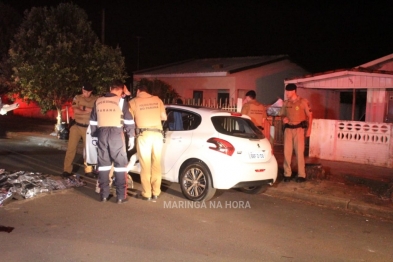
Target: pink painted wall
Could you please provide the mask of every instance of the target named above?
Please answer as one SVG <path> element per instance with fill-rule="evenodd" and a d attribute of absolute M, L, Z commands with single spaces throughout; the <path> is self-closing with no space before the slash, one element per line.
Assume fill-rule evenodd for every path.
<path fill-rule="evenodd" d="M 205 99 L 210 98 L 217 98 L 217 89 L 227 89 L 230 93 L 230 97 L 234 95 L 235 85 L 235 77 L 178 77 L 174 78 L 168 77 L 160 77 L 159 80 L 163 81 L 171 86 L 178 92 L 182 99 L 188 99 L 193 97 L 193 91 L 203 91 L 203 96 Z M 135 80 L 140 80 L 136 76 Z M 157 78 L 149 78 L 153 80 Z"/>
<path fill-rule="evenodd" d="M 45 114 L 42 113 L 40 107 L 34 102 L 27 103 L 23 101 L 25 100 L 20 99 L 16 99 L 13 103 L 19 103 L 19 108 L 14 110 L 13 109 L 13 114 L 25 117 L 35 118 L 48 119 L 56 119 L 57 117 L 57 111 L 55 110 L 51 110 L 49 111 Z M 69 113 L 69 117 L 73 117 L 73 111 L 69 109 L 71 106 L 71 102 L 68 103 L 64 105 L 63 104 L 62 113 L 62 121 L 65 122 L 67 121 L 67 117 L 66 108 L 68 106 Z"/>
<path fill-rule="evenodd" d="M 336 91 L 333 91 L 325 89 L 320 89 L 298 88 L 297 91 L 298 95 L 308 100 L 310 104 L 313 114 L 313 118 L 327 119 L 331 119 L 338 120 L 340 115 L 340 92 Z"/>
<path fill-rule="evenodd" d="M 284 79 L 296 75 L 301 75 L 306 73 L 306 71 L 297 65 L 288 60 L 285 60 L 274 63 L 265 65 L 255 68 L 244 70 L 240 72 L 231 74 L 227 76 L 195 77 L 149 77 L 150 80 L 158 79 L 167 83 L 171 86 L 178 92 L 182 99 L 191 99 L 193 96 L 193 91 L 203 91 L 203 99 L 216 99 L 218 94 L 218 90 L 226 90 L 229 94 L 230 99 L 235 101 L 239 98 L 244 98 L 244 94 L 250 90 L 256 90 L 257 94 L 257 100 L 262 103 L 265 102 L 261 100 L 263 94 L 258 94 L 260 88 L 266 87 L 268 91 L 266 92 L 275 92 L 274 99 L 279 96 L 283 97 Z M 141 76 L 135 75 L 133 80 L 140 81 Z M 269 79 L 267 81 L 263 81 L 264 77 Z"/>

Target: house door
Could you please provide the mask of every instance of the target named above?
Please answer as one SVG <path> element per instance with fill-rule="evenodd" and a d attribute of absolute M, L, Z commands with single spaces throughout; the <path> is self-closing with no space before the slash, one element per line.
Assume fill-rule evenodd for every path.
<path fill-rule="evenodd" d="M 344 90 L 340 92 L 340 107 L 339 111 L 340 113 L 339 120 L 363 121 L 365 121 L 366 106 L 367 100 L 367 92 L 363 90 L 355 90 L 355 92 L 352 90 L 348 91 Z M 355 93 L 355 99 L 353 98 Z"/>
<path fill-rule="evenodd" d="M 193 91 L 193 98 L 194 104 L 199 105 L 201 105 L 203 102 L 203 91 Z"/>
<path fill-rule="evenodd" d="M 388 94 L 388 106 L 386 118 L 385 122 L 388 123 L 393 123 L 393 91 L 389 91 Z"/>
<path fill-rule="evenodd" d="M 219 105 L 221 105 L 221 107 L 225 107 L 228 106 L 229 102 L 229 93 L 218 93 L 218 95 L 217 100 Z"/>

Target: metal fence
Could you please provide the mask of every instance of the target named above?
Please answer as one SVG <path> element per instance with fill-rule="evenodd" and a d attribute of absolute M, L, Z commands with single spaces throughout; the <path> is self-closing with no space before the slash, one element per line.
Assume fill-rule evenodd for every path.
<path fill-rule="evenodd" d="M 233 99 L 200 99 L 188 98 L 181 102 L 185 105 L 201 106 L 206 107 L 212 108 L 221 109 L 233 112 L 237 112 L 237 101 Z M 167 104 L 179 104 L 177 99 L 164 99 L 164 103 Z"/>

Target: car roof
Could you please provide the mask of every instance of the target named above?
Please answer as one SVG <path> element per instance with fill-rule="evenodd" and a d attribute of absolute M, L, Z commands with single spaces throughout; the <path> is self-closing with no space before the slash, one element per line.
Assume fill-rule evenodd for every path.
<path fill-rule="evenodd" d="M 236 112 L 231 112 L 226 110 L 214 108 L 205 107 L 201 106 L 187 105 L 165 105 L 166 108 L 174 108 L 192 111 L 197 113 L 204 114 L 208 113 L 213 114 L 218 114 L 222 113 L 227 114 L 235 113 Z"/>

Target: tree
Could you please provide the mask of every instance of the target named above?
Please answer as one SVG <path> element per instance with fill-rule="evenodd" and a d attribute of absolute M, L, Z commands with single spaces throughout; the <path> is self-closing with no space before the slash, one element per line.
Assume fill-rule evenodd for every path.
<path fill-rule="evenodd" d="M 90 81 L 96 88 L 98 93 L 105 91 L 113 79 L 120 79 L 124 81 L 126 77 L 124 59 L 119 48 L 113 49 L 100 43 L 96 35 L 91 28 L 90 22 L 88 22 L 86 13 L 76 5 L 69 3 L 63 3 L 54 8 L 42 7 L 38 8 L 34 7 L 26 13 L 24 19 L 17 33 L 11 42 L 10 55 L 10 63 L 13 67 L 13 77 L 18 86 L 14 92 L 27 101 L 35 101 L 44 113 L 52 109 L 56 109 L 58 113 L 58 125 L 60 125 L 62 105 L 80 92 L 83 82 Z"/>
<path fill-rule="evenodd" d="M 159 97 L 164 101 L 169 101 L 167 102 L 175 101 L 173 100 L 180 97 L 178 93 L 173 88 L 173 87 L 166 83 L 162 81 L 157 79 L 151 80 L 144 78 L 137 82 L 136 86 L 134 86 L 134 89 L 136 89 L 138 85 L 145 85 L 151 90 L 151 94 Z M 133 90 L 134 92 L 133 91 L 134 95 L 136 92 L 135 91 L 137 90 Z"/>
<path fill-rule="evenodd" d="M 22 18 L 16 10 L 11 7 L 0 2 L 0 94 L 7 93 L 13 89 L 13 84 L 10 80 L 12 73 L 11 67 L 7 61 L 8 59 L 8 51 L 10 46 L 10 42 L 21 22 Z"/>

